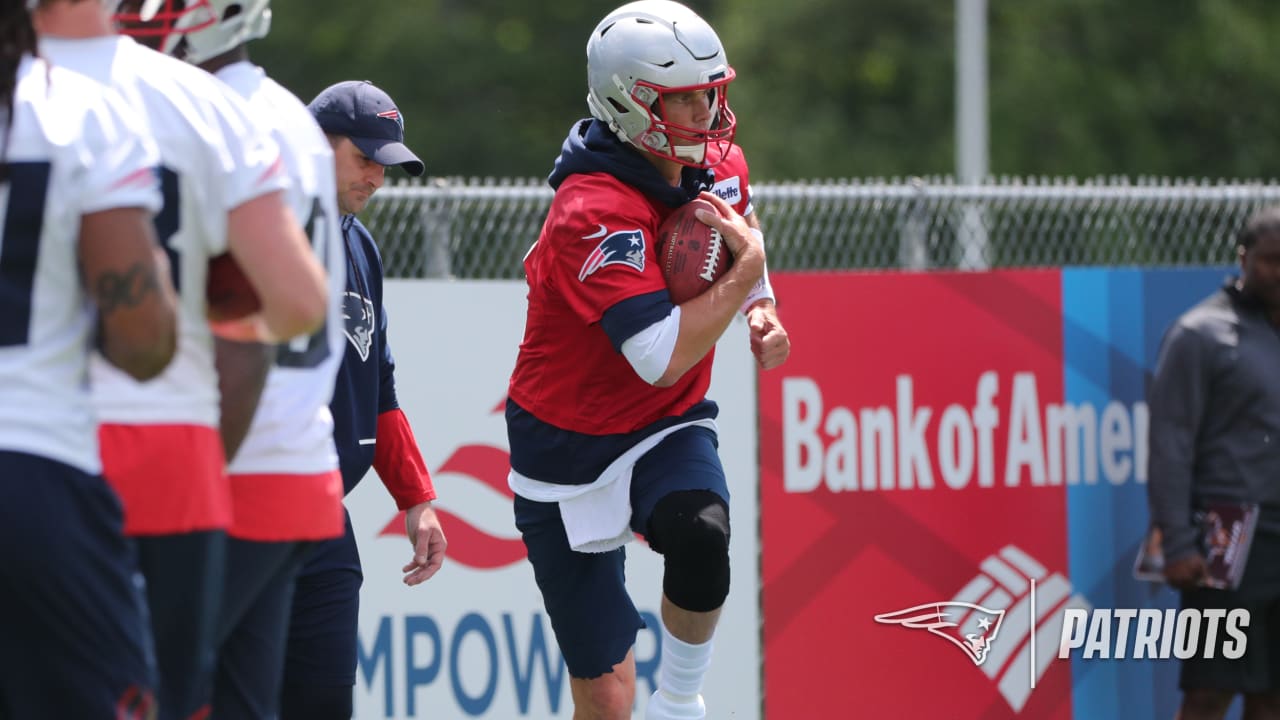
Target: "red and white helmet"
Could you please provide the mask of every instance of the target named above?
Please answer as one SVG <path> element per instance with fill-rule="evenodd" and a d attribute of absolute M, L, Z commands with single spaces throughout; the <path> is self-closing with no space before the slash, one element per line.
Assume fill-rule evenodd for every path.
<path fill-rule="evenodd" d="M 726 87 L 736 76 L 726 59 L 724 48 L 713 28 L 689 8 L 673 0 L 640 0 L 619 7 L 603 19 L 593 31 L 587 45 L 588 104 L 593 116 L 605 122 L 621 140 L 664 158 L 693 167 L 710 167 L 728 155 L 736 128 L 736 120 L 727 103 Z M 697 91 L 712 92 L 712 122 L 708 129 L 685 126 L 665 120 L 664 94 Z M 718 151 L 708 153 L 708 144 Z"/>
<path fill-rule="evenodd" d="M 270 0 L 145 0 L 135 13 L 123 9 L 136 6 L 138 2 L 126 0 L 118 4 L 115 18 L 123 33 L 132 36 L 165 53 L 197 65 L 249 41 L 267 36 L 271 20 Z"/>

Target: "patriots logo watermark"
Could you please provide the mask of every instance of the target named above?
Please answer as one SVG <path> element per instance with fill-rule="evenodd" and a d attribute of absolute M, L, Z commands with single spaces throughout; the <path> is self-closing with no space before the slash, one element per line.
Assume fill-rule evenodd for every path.
<path fill-rule="evenodd" d="M 372 302 L 359 294 L 348 291 L 343 296 L 344 333 L 363 361 L 368 361 L 373 340 L 375 314 Z"/>
<path fill-rule="evenodd" d="M 589 254 L 579 273 L 579 280 L 582 281 L 602 268 L 609 265 L 622 264 L 641 272 L 645 270 L 644 237 L 640 229 L 613 232 L 606 235 L 596 248 Z M 592 239 L 608 232 L 601 224 L 601 232 L 583 238 Z"/>
<path fill-rule="evenodd" d="M 875 622 L 887 624 L 899 624 L 908 628 L 922 628 L 952 643 L 966 653 L 976 666 L 980 666 L 986 661 L 992 642 L 997 636 L 1005 614 L 1005 610 L 992 610 L 973 603 L 952 601 L 920 605 L 895 612 L 879 614 L 874 617 Z M 977 632 L 960 632 L 961 624 L 970 614 L 974 614 Z"/>
<path fill-rule="evenodd" d="M 1007 545 L 981 561 L 979 572 L 949 599 L 873 616 L 876 622 L 924 629 L 958 647 L 991 682 L 1015 713 L 1021 713 L 1039 680 L 1048 670 L 1058 655 L 1060 638 L 1065 637 L 1064 618 L 1075 609 L 1090 610 L 1091 606 L 1083 596 L 1074 592 L 1070 581 L 1060 573 L 1052 571 L 1015 545 Z"/>
<path fill-rule="evenodd" d="M 394 108 L 390 110 L 377 113 L 377 117 L 389 119 L 395 121 L 403 134 L 404 128 L 404 120 L 402 115 L 398 109 Z"/>

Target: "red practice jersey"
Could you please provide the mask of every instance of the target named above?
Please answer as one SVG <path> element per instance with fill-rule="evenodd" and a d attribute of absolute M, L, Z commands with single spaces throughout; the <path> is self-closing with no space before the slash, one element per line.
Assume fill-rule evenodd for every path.
<path fill-rule="evenodd" d="M 600 435 L 631 433 L 665 417 L 678 416 L 703 399 L 709 385 L 713 350 L 670 388 L 653 387 L 641 379 L 598 324 L 605 311 L 623 300 L 666 290 L 656 256 L 656 231 L 672 209 L 607 173 L 571 174 L 558 188 L 540 237 L 523 261 L 529 285 L 529 310 L 525 334 L 510 386 L 511 399 L 542 421 L 575 432 Z M 714 168 L 715 182 L 711 190 L 745 216 L 751 212 L 749 169 L 741 149 L 734 144 L 725 159 Z"/>

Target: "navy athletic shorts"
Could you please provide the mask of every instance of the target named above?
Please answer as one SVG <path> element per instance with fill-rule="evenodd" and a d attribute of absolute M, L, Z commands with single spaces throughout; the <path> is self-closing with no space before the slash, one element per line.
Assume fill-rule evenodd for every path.
<path fill-rule="evenodd" d="M 217 637 L 219 644 L 212 705 L 214 718 L 269 718 L 278 715 L 290 609 L 297 576 L 312 542 L 258 542 L 229 537 L 226 546 L 227 567 L 225 576 L 223 601 L 218 623 Z"/>
<path fill-rule="evenodd" d="M 316 544 L 299 575 L 294 593 L 288 640 L 284 680 L 287 693 L 290 687 L 321 686 L 354 686 L 357 660 L 356 649 L 360 591 L 363 579 L 358 550 L 348 514 L 344 536 Z"/>
<path fill-rule="evenodd" d="M 5 618 L 0 649 L 0 716 L 18 718 L 145 718 L 154 703 L 155 672 L 143 584 L 133 546 L 122 536 L 123 518 L 121 504 L 104 479 L 52 460 L 22 453 L 0 451 L 0 545 L 5 548 L 5 560 L 0 565 L 0 617 Z"/>
<path fill-rule="evenodd" d="M 221 529 L 169 535 L 135 537 L 141 571 L 146 579 L 146 592 L 158 672 L 159 720 L 185 720 L 197 716 L 210 703 L 215 663 L 215 631 L 222 598 L 226 535 Z"/>
<path fill-rule="evenodd" d="M 612 667 L 623 660 L 635 642 L 637 631 L 645 626 L 625 587 L 625 548 L 603 553 L 578 553 L 569 547 L 557 504 L 533 502 L 518 496 L 514 500 L 516 524 L 520 530 L 562 654 L 573 678 L 595 678 L 611 671 Z M 649 518 L 656 504 L 669 493 L 703 489 L 718 494 L 728 505 L 729 495 L 724 471 L 718 456 L 716 434 L 708 428 L 696 426 L 677 431 L 660 442 L 634 465 L 631 489 L 631 528 L 647 536 Z M 661 592 L 661 585 L 654 585 L 655 599 Z"/>

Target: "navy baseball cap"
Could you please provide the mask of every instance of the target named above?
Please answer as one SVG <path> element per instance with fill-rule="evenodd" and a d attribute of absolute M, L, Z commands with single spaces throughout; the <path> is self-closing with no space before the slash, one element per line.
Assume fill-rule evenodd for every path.
<path fill-rule="evenodd" d="M 421 176 L 425 169 L 423 162 L 404 145 L 404 118 L 389 95 L 368 81 L 345 81 L 330 86 L 314 98 L 308 107 L 320 126 L 326 133 L 348 137 L 367 157 L 384 166 L 399 166 L 412 176 Z"/>

